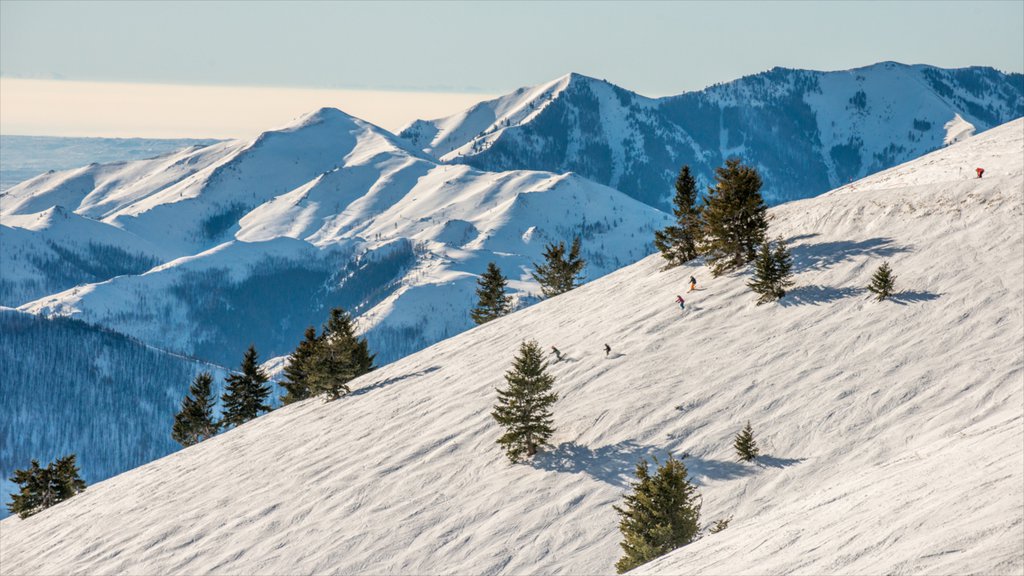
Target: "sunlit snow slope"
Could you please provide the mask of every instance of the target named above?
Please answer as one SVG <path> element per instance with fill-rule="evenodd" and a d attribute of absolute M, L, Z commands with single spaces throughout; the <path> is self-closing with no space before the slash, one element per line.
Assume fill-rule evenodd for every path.
<path fill-rule="evenodd" d="M 1024 567 L 1024 223 L 1024 121 L 1017 121 L 822 196 L 773 208 L 772 232 L 791 240 L 797 284 L 781 303 L 756 307 L 743 273 L 712 279 L 702 266 L 663 271 L 661 258 L 653 256 L 562 296 L 440 343 L 357 380 L 351 397 L 327 404 L 317 398 L 275 411 L 233 431 L 89 488 L 85 493 L 29 519 L 2 521 L 1 573 L 610 573 L 619 554 L 615 512 L 635 463 L 644 455 L 682 454 L 703 495 L 702 523 L 732 516 L 731 526 L 644 568 L 659 573 L 1019 573 Z M 488 413 L 518 343 L 527 338 L 559 347 L 569 358 L 550 367 L 557 380 L 554 446 L 526 465 L 509 465 L 495 443 L 499 431 Z M 874 302 L 863 288 L 883 260 L 891 261 L 902 293 L 890 302 Z M 766 456 L 751 464 L 736 462 L 731 438 L 749 419 Z M 692 273 L 703 290 L 688 294 L 685 314 L 672 302 Z M 987 169 L 981 181 L 966 175 L 979 165 Z"/>

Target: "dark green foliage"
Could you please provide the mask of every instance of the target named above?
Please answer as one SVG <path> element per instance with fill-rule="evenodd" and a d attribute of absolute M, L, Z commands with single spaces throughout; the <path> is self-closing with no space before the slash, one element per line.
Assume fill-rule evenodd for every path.
<path fill-rule="evenodd" d="M 163 352 L 118 333 L 66 317 L 47 318 L 3 308 L 0 314 L 0 410 L 0 477 L 10 477 L 19 463 L 26 464 L 34 457 L 45 463 L 65 454 L 74 453 L 87 465 L 82 477 L 91 484 L 166 455 L 180 448 L 169 433 L 181 400 L 181 384 L 190 381 L 201 367 L 193 360 Z"/>
<path fill-rule="evenodd" d="M 225 378 L 226 383 L 225 392 L 222 396 L 223 408 L 222 426 L 237 426 L 255 418 L 262 412 L 270 411 L 271 407 L 265 403 L 270 394 L 270 387 L 266 385 L 268 377 L 259 365 L 257 352 L 254 346 L 250 345 L 243 358 L 240 373 L 234 373 Z"/>
<path fill-rule="evenodd" d="M 172 439 L 184 446 L 190 446 L 215 435 L 219 427 L 213 418 L 213 411 L 216 403 L 216 399 L 212 389 L 213 376 L 208 372 L 204 372 L 197 375 L 191 384 L 189 394 L 182 400 L 181 409 L 175 417 L 172 429 Z"/>
<path fill-rule="evenodd" d="M 470 314 L 474 322 L 479 325 L 507 314 L 511 311 L 511 297 L 506 295 L 507 280 L 494 262 L 490 262 L 485 272 L 478 281 L 478 288 L 476 292 L 478 299 L 477 306 L 471 310 Z"/>
<path fill-rule="evenodd" d="M 586 264 L 580 254 L 581 245 L 580 238 L 576 236 L 567 255 L 565 242 L 547 244 L 544 252 L 545 264 L 534 264 L 535 271 L 531 275 L 540 283 L 543 295 L 548 298 L 567 292 L 582 284 L 583 277 L 582 272 Z"/>
<path fill-rule="evenodd" d="M 751 461 L 758 457 L 760 453 L 754 438 L 752 427 L 749 421 L 741 432 L 736 435 L 734 442 L 734 447 L 740 460 L 745 461 Z"/>
<path fill-rule="evenodd" d="M 646 460 L 641 460 L 636 467 L 636 480 L 632 485 L 633 493 L 625 495 L 625 501 L 622 507 L 614 506 L 620 517 L 619 527 L 624 539 L 620 544 L 625 555 L 617 561 L 615 566 L 618 573 L 623 573 L 695 540 L 699 534 L 700 497 L 695 486 L 687 480 L 688 472 L 683 462 L 670 456 L 664 465 L 659 465 L 656 473 L 652 478 Z"/>
<path fill-rule="evenodd" d="M 29 468 L 16 470 L 10 480 L 19 485 L 19 492 L 12 495 L 11 501 L 8 505 L 8 510 L 24 519 L 72 497 L 86 488 L 86 483 L 80 478 L 75 453 L 52 461 L 46 468 L 42 468 L 37 460 L 33 459 Z"/>
<path fill-rule="evenodd" d="M 871 283 L 867 289 L 876 295 L 876 300 L 880 301 L 892 295 L 894 290 L 896 277 L 888 263 L 884 262 L 874 273 Z"/>
<path fill-rule="evenodd" d="M 340 308 L 335 308 L 323 329 L 310 360 L 311 367 L 307 377 L 310 396 L 322 394 L 333 400 L 350 393 L 348 382 L 374 369 L 374 355 L 369 352 L 368 344 L 365 338 L 357 338 L 354 324 L 349 314 Z"/>
<path fill-rule="evenodd" d="M 791 255 L 782 237 L 776 239 L 773 247 L 770 242 L 765 241 L 758 252 L 754 265 L 754 276 L 747 284 L 752 290 L 760 295 L 757 305 L 780 299 L 785 296 L 787 290 L 793 283 L 791 278 L 792 262 Z"/>
<path fill-rule="evenodd" d="M 317 347 L 321 341 L 317 336 L 315 328 L 311 326 L 306 329 L 303 339 L 289 357 L 286 365 L 283 370 L 284 378 L 279 384 L 287 391 L 280 399 L 284 405 L 309 398 L 310 394 L 309 376 L 313 368 L 313 360 Z"/>
<path fill-rule="evenodd" d="M 716 169 L 716 185 L 709 188 L 702 211 L 703 231 L 698 243 L 698 251 L 706 257 L 708 265 L 715 276 L 737 269 L 754 259 L 757 247 L 764 242 L 768 224 L 766 212 L 767 208 L 760 193 L 762 182 L 756 169 L 741 164 L 739 159 L 729 159 L 724 166 Z"/>
<path fill-rule="evenodd" d="M 663 230 L 656 231 L 654 244 L 668 262 L 668 267 L 677 266 L 697 257 L 697 241 L 701 229 L 700 212 L 696 206 L 697 198 L 696 182 L 691 173 L 688 165 L 684 165 L 680 171 L 675 183 L 676 192 L 673 201 L 673 212 L 676 218 L 676 224 L 667 227 Z"/>
<path fill-rule="evenodd" d="M 546 445 L 554 431 L 551 407 L 557 400 L 557 395 L 552 390 L 555 378 L 547 372 L 548 363 L 544 360 L 544 354 L 536 340 L 523 342 L 510 370 L 504 376 L 507 385 L 506 389 L 497 389 L 498 401 L 492 413 L 493 418 L 505 428 L 505 433 L 496 441 L 504 448 L 509 459 L 515 463 L 535 455 L 539 446 Z"/>

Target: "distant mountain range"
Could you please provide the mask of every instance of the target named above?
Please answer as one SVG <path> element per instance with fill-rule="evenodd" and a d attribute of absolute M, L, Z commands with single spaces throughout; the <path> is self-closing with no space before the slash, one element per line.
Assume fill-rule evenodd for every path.
<path fill-rule="evenodd" d="M 681 165 L 690 164 L 702 184 L 710 183 L 716 166 L 732 155 L 758 167 L 765 181 L 764 195 L 771 204 L 815 196 L 832 188 L 917 157 L 974 132 L 980 132 L 1024 115 L 1024 75 L 1004 73 L 988 67 L 953 69 L 885 62 L 847 71 L 825 72 L 779 68 L 701 90 L 663 98 L 647 98 L 607 82 L 575 74 L 487 101 L 449 118 L 416 121 L 399 133 L 417 147 L 447 162 L 467 164 L 485 170 L 530 169 L 560 172 L 571 171 L 614 188 L 659 209 L 668 209 L 672 183 Z"/>
<path fill-rule="evenodd" d="M 463 165 L 442 165 L 388 132 L 334 109 L 321 109 L 282 129 L 266 132 L 251 141 L 234 141 L 194 147 L 148 160 L 86 167 L 41 175 L 7 191 L 2 198 L 5 274 L 0 283 L 4 304 L 37 314 L 70 316 L 122 332 L 158 347 L 231 366 L 250 342 L 269 357 L 291 352 L 307 326 L 321 324 L 332 306 L 343 306 L 357 315 L 381 362 L 390 361 L 469 328 L 477 275 L 493 260 L 504 270 L 521 305 L 540 293 L 530 275 L 533 261 L 539 261 L 546 242 L 582 237 L 591 280 L 649 254 L 653 231 L 667 223 L 668 216 L 613 189 L 572 174 L 527 171 L 485 172 Z"/>

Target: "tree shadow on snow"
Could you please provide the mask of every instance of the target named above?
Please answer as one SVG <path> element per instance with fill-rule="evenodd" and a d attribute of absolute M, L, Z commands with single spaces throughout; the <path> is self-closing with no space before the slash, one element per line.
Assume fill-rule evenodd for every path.
<path fill-rule="evenodd" d="M 792 245 L 796 242 L 812 238 L 819 236 L 819 233 L 806 233 L 787 238 L 785 241 L 787 245 Z"/>
<path fill-rule="evenodd" d="M 756 472 L 756 468 L 744 464 L 737 461 L 706 459 L 687 455 L 683 460 L 695 484 L 703 485 L 705 480 L 730 480 L 750 475 Z"/>
<path fill-rule="evenodd" d="M 763 455 L 758 457 L 757 457 L 755 461 L 762 466 L 770 468 L 784 468 L 801 463 L 806 459 L 802 458 L 793 459 L 789 458 L 781 458 Z"/>
<path fill-rule="evenodd" d="M 801 271 L 817 269 L 821 270 L 858 256 L 867 256 L 879 258 L 886 258 L 902 252 L 907 252 L 909 248 L 895 244 L 892 238 L 877 237 L 861 241 L 849 241 L 827 242 L 797 245 L 791 249 L 794 271 Z"/>
<path fill-rule="evenodd" d="M 860 295 L 867 291 L 863 288 L 847 287 L 841 288 L 817 285 L 806 285 L 797 287 L 787 292 L 783 298 L 778 301 L 779 305 L 786 307 L 800 305 L 814 305 L 831 303 L 843 299 Z"/>
<path fill-rule="evenodd" d="M 642 459 L 654 455 L 664 456 L 663 451 L 650 447 L 640 446 L 633 442 L 628 441 L 619 444 L 609 445 L 594 449 L 572 442 L 565 442 L 552 449 L 539 452 L 532 460 L 532 465 L 536 468 L 549 471 L 574 474 L 585 473 L 596 479 L 618 487 L 626 488 L 634 477 L 636 464 Z"/>
<path fill-rule="evenodd" d="M 888 299 L 897 304 L 904 305 L 935 300 L 939 298 L 940 294 L 922 291 L 903 291 L 889 296 Z"/>
<path fill-rule="evenodd" d="M 356 396 L 364 394 L 410 378 L 422 376 L 439 370 L 441 366 L 437 365 L 414 372 L 392 377 L 355 390 L 351 392 L 350 396 Z"/>

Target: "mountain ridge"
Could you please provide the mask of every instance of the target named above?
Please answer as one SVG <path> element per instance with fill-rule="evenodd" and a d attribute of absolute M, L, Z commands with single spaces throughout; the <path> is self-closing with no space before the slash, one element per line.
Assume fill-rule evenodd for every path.
<path fill-rule="evenodd" d="M 476 105 L 469 111 L 442 119 L 415 121 L 399 133 L 412 144 L 451 163 L 464 163 L 485 169 L 525 168 L 575 172 L 618 189 L 650 205 L 667 210 L 673 181 L 680 165 L 689 163 L 701 184 L 710 184 L 714 168 L 731 156 L 739 156 L 759 168 L 765 180 L 764 193 L 770 204 L 808 197 L 939 148 L 945 143 L 944 125 L 958 116 L 982 131 L 1024 115 L 1024 74 L 1005 74 L 987 66 L 952 69 L 884 62 L 849 70 L 824 72 L 778 67 L 704 89 L 650 99 L 610 83 L 574 73 Z M 533 114 L 527 116 L 506 113 L 527 106 Z"/>

